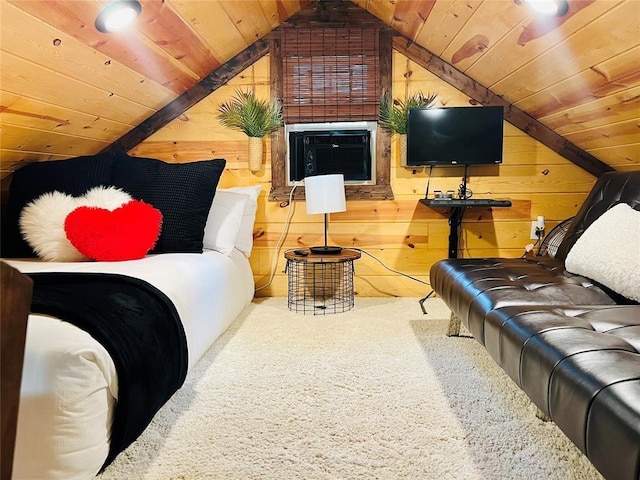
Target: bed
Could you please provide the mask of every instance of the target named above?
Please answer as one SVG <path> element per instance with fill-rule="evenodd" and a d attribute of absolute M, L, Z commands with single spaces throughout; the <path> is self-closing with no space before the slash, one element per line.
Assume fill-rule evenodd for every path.
<path fill-rule="evenodd" d="M 146 159 L 141 160 L 143 176 L 131 171 L 129 163 L 126 177 L 136 181 L 121 187 L 113 168 L 102 168 L 104 161 L 117 168 L 118 160 L 84 158 L 82 164 L 68 160 L 35 166 L 35 174 L 23 172 L 9 193 L 14 196 L 14 218 L 32 199 L 52 190 L 52 168 L 65 170 L 64 186 L 54 182 L 56 189 L 72 196 L 85 191 L 91 185 L 116 185 L 162 208 L 163 220 L 162 231 L 153 250 L 141 258 L 117 261 L 44 261 L 40 258 L 8 258 L 3 247 L 3 261 L 36 280 L 34 287 L 45 281 L 53 291 L 68 280 L 81 285 L 95 279 L 124 282 L 119 288 L 130 294 L 139 287 L 155 294 L 173 314 L 178 332 L 174 336 L 185 345 L 167 342 L 167 349 L 147 347 L 147 353 L 139 352 L 140 357 L 147 356 L 157 378 L 164 378 L 165 358 L 176 358 L 175 363 L 183 363 L 181 373 L 158 401 L 147 407 L 129 383 L 129 374 L 122 370 L 122 360 L 114 354 L 113 345 L 104 342 L 91 328 L 80 328 L 68 318 L 61 320 L 52 314 L 31 313 L 28 320 L 13 471 L 13 479 L 91 479 L 137 436 L 205 352 L 253 298 L 254 280 L 248 259 L 252 246 L 252 234 L 260 186 L 219 189 L 217 183 L 225 162 L 193 162 L 199 165 L 169 165 Z M 120 419 L 124 400 L 142 411 L 149 410 L 133 431 L 121 438 Z M 109 179 L 82 178 L 83 185 L 76 187 L 67 174 L 79 165 L 92 171 L 107 170 Z M 121 313 L 105 304 L 95 308 L 96 318 L 105 313 L 107 324 Z M 196 224 L 195 245 L 184 244 L 193 225 L 183 226 L 184 219 Z M 49 298 L 40 293 L 34 296 L 31 312 L 42 312 L 35 299 Z M 179 178 L 185 170 L 189 179 L 190 189 Z M 85 302 L 91 313 L 92 297 L 77 299 Z M 210 168 L 213 164 L 217 173 L 212 181 Z M 83 290 L 72 290 L 74 301 Z M 180 191 L 170 190 L 177 179 Z M 17 254 L 25 252 L 24 245 L 18 245 Z M 161 178 L 168 167 L 166 183 Z M 154 182 L 144 183 L 150 176 Z"/>
<path fill-rule="evenodd" d="M 118 395 L 118 385 L 115 367 L 105 348 L 88 334 L 74 325 L 43 315 L 31 315 L 28 322 L 14 465 L 14 478 L 65 478 L 91 478 L 101 469 L 109 451 L 109 438 L 113 407 Z M 189 371 L 213 342 L 231 323 L 253 297 L 253 277 L 246 257 L 235 249 L 230 257 L 211 250 L 200 254 L 165 254 L 152 256 L 139 260 L 111 263 L 67 263 L 28 261 L 7 261 L 23 273 L 40 272 L 102 272 L 124 274 L 147 281 L 167 294 L 176 307 L 185 330 Z"/>

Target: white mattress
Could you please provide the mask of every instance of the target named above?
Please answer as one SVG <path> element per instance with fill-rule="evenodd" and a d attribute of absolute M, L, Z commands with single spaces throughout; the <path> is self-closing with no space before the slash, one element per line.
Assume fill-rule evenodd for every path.
<path fill-rule="evenodd" d="M 94 477 L 106 459 L 113 406 L 117 398 L 118 387 L 115 367 L 106 350 L 89 335 L 71 324 L 44 315 L 30 315 L 28 322 L 13 472 L 13 479 L 81 479 Z M 223 333 L 254 296 L 253 276 L 247 258 L 235 249 L 229 257 L 213 251 L 206 251 L 202 254 L 166 254 L 150 256 L 139 260 L 120 262 L 81 262 L 73 263 L 43 262 L 36 260 L 5 260 L 23 273 L 44 272 L 92 272 L 124 274 L 147 281 L 165 293 L 173 302 L 184 325 L 189 355 L 188 370 L 192 368 L 219 335 Z"/>

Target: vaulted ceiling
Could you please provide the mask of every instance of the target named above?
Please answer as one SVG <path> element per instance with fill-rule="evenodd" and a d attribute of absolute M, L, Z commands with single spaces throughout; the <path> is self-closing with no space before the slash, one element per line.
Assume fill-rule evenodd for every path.
<path fill-rule="evenodd" d="M 222 82 L 234 58 L 305 8 L 321 11 L 324 0 L 142 0 L 143 9 L 135 28 L 120 34 L 102 34 L 94 28 L 94 19 L 107 0 L 0 0 L 0 158 L 3 177 L 22 162 L 63 158 L 100 152 L 176 100 L 188 98 L 214 72 Z M 620 170 L 640 169 L 640 2 L 636 0 L 570 0 L 567 15 L 544 19 L 536 16 L 519 0 L 357 0 L 343 0 L 366 10 L 402 35 L 405 48 L 414 45 L 441 61 L 450 77 L 463 78 L 535 120 L 609 167 Z"/>

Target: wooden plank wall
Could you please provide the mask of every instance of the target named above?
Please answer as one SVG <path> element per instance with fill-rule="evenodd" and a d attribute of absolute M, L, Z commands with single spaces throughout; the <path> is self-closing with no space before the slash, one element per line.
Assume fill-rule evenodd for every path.
<path fill-rule="evenodd" d="M 271 283 L 257 292 L 257 296 L 285 296 L 287 292 L 283 253 L 284 249 L 323 244 L 323 216 L 306 214 L 304 202 L 293 202 L 291 213 L 286 202 L 267 202 L 271 176 L 269 139 L 265 139 L 264 168 L 253 175 L 247 168 L 248 141 L 245 135 L 222 127 L 215 116 L 218 105 L 230 97 L 237 88 L 254 89 L 259 98 L 269 98 L 269 59 L 265 57 L 134 149 L 131 154 L 178 162 L 222 157 L 227 159 L 227 168 L 221 179 L 220 187 L 260 184 L 262 188 L 254 233 L 255 247 L 250 259 L 257 287 L 267 284 L 275 262 L 275 274 Z M 353 200 L 347 202 L 347 212 L 331 215 L 329 226 L 329 243 L 361 248 L 376 258 L 365 255 L 355 263 L 356 277 L 355 284 L 356 294 L 362 296 L 424 296 L 431 289 L 426 285 L 389 270 L 401 272 L 427 282 L 431 263 L 447 256 L 449 229 L 447 211 L 430 209 L 418 202 L 425 194 L 429 168 L 407 169 L 398 165 L 396 137 L 392 141 L 391 185 L 396 198 L 392 201 Z M 504 198 L 513 201 L 513 208 L 473 209 L 466 212 L 461 235 L 460 256 L 471 257 L 494 256 L 519 257 L 528 243 L 531 223 L 540 214 L 547 219 L 547 231 L 560 221 L 575 214 L 596 179 L 509 124 L 505 123 L 504 163 L 500 166 L 470 167 L 468 186 L 476 197 Z M 395 51 L 393 57 L 393 95 L 398 98 L 418 91 L 438 93 L 441 106 L 469 105 L 468 97 Z M 429 190 L 456 190 L 463 174 L 462 167 L 441 167 L 433 169 Z M 281 236 L 283 240 L 282 248 L 276 254 L 275 250 Z M 292 219 L 285 231 L 288 214 Z"/>

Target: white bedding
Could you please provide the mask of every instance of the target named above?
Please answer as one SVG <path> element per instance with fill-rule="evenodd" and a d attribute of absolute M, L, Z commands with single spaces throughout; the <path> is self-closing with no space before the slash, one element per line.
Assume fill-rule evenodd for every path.
<path fill-rule="evenodd" d="M 88 334 L 72 325 L 54 318 L 40 315 L 29 315 L 13 473 L 13 479 L 82 479 L 95 477 L 107 456 L 111 417 L 118 390 L 115 368 L 106 350 Z M 253 298 L 254 286 L 252 272 L 247 259 L 240 251 L 235 250 L 228 256 L 212 251 L 206 251 L 202 254 L 166 254 L 149 256 L 144 259 L 120 262 L 79 262 L 75 263 L 43 262 L 36 260 L 5 260 L 23 273 L 44 272 L 85 272 L 118 273 L 142 279 L 164 292 L 173 302 L 184 325 L 189 355 L 188 371 Z"/>

